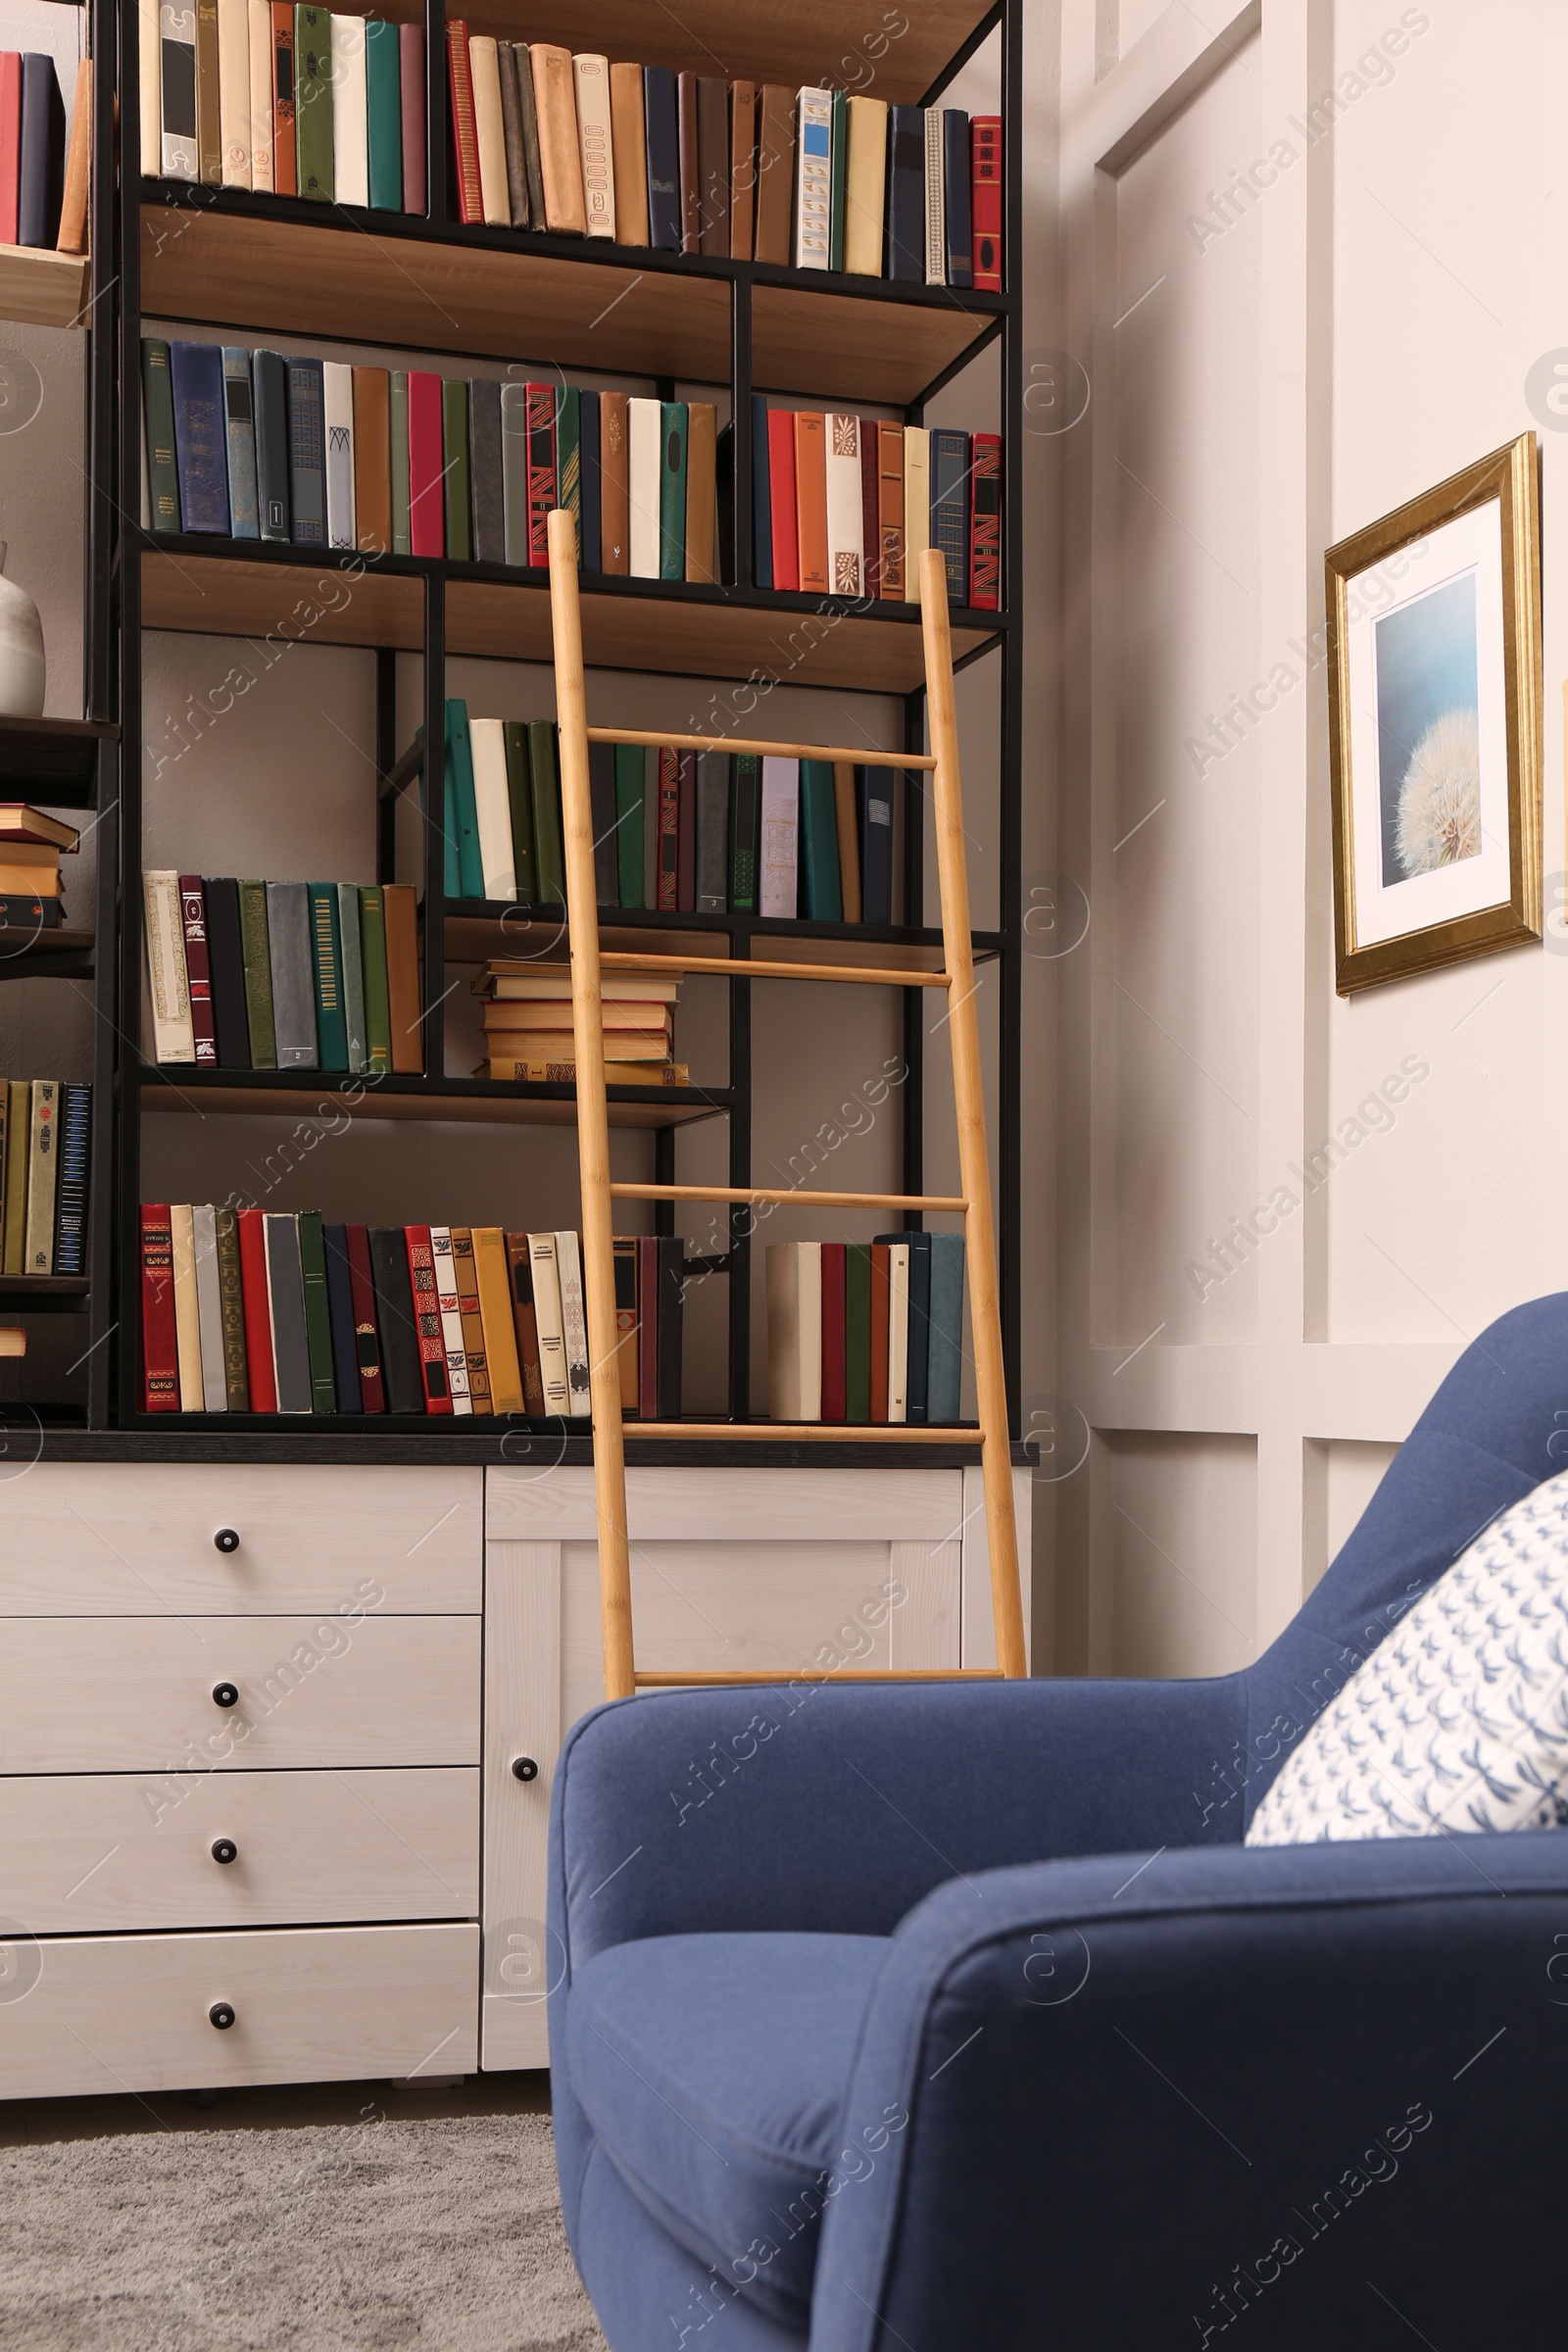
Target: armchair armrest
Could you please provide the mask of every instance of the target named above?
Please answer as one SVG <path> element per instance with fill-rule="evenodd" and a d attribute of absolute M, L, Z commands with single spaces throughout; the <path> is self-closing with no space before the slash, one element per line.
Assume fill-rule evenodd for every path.
<path fill-rule="evenodd" d="M 1522 2186 L 1558 2163 L 1568 2048 L 1568 1838 L 1550 1832 L 1286 1848 L 1190 1850 L 1046 1864 L 941 1886 L 898 1931 L 868 2013 L 826 2197 L 809 2352 L 882 2352 L 970 2342 L 1008 2352 L 1046 2340 L 1065 2352 L 1137 2344 L 1214 2343 L 1255 2302 L 1265 2307 L 1247 2337 L 1288 2352 L 1331 2342 L 1377 2348 L 1405 2341 L 1398 2318 L 1431 2343 L 1527 2340 L 1556 2297 L 1555 2258 Z"/>

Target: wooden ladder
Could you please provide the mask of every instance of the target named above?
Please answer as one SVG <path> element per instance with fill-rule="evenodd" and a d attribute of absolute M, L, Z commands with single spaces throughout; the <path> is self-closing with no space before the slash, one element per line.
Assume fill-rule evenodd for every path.
<path fill-rule="evenodd" d="M 921 610 L 931 754 L 889 757 L 884 764 L 931 772 L 946 967 L 940 973 L 600 951 L 589 767 L 591 742 L 863 762 L 864 750 L 588 726 L 587 720 L 575 522 L 559 508 L 549 515 L 548 539 L 573 1016 L 586 1298 L 606 1692 L 616 1699 L 647 1687 L 785 1682 L 809 1678 L 794 1671 L 649 1672 L 635 1668 L 612 1243 L 616 1200 L 788 1203 L 797 1208 L 862 1208 L 961 1212 L 964 1222 L 997 1664 L 990 1669 L 834 1669 L 840 1679 L 892 1681 L 1018 1678 L 1027 1674 L 973 967 L 946 574 L 942 555 L 929 548 L 921 559 Z M 604 969 L 618 973 L 703 973 L 947 990 L 961 1192 L 958 1197 L 615 1183 L 611 1180 L 601 985 Z M 789 1424 L 791 1439 L 954 1443 L 952 1429 L 901 1424 Z M 638 1422 L 637 1435 L 744 1441 L 763 1434 L 757 1423 Z"/>

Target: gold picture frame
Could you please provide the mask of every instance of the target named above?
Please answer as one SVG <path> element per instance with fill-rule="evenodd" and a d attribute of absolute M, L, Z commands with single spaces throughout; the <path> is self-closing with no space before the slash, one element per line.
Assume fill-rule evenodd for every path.
<path fill-rule="evenodd" d="M 1326 560 L 1337 993 L 1343 994 L 1542 938 L 1542 665 L 1538 448 L 1529 432 L 1327 551 Z"/>

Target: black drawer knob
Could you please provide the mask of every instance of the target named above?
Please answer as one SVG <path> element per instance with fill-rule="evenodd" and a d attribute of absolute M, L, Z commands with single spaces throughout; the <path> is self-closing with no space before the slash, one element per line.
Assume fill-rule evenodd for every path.
<path fill-rule="evenodd" d="M 521 1782 L 529 1783 L 537 1779 L 539 1774 L 539 1765 L 535 1759 L 525 1755 L 514 1758 L 512 1765 L 513 1775 Z"/>
<path fill-rule="evenodd" d="M 212 1695 L 215 1702 L 220 1708 L 230 1709 L 238 1703 L 239 1693 L 237 1687 L 228 1682 L 221 1682 L 214 1687 Z"/>
<path fill-rule="evenodd" d="M 236 1530 L 224 1527 L 217 1531 L 214 1536 L 215 1546 L 221 1554 L 231 1554 L 239 1548 L 240 1537 Z"/>
<path fill-rule="evenodd" d="M 220 2001 L 212 2005 L 209 2011 L 209 2019 L 213 2027 L 220 2031 L 226 2031 L 235 2024 L 235 2012 L 232 2006 L 226 2002 Z"/>
<path fill-rule="evenodd" d="M 214 1842 L 211 1849 L 214 1860 L 222 1865 L 232 1864 L 237 1858 L 237 1845 L 231 1838 L 221 1838 Z"/>

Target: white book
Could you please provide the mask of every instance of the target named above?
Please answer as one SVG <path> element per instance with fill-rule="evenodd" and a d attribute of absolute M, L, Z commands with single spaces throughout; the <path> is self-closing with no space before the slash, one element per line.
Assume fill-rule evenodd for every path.
<path fill-rule="evenodd" d="M 766 1267 L 768 1411 L 771 1419 L 784 1423 L 820 1421 L 822 1331 L 821 1244 L 806 1242 L 767 1245 Z"/>
<path fill-rule="evenodd" d="M 586 54 L 574 56 L 573 69 L 588 235 L 613 240 L 615 233 L 615 206 L 608 59 L 605 55 Z"/>
<path fill-rule="evenodd" d="M 195 8 L 172 5 L 170 0 L 162 0 L 160 11 L 161 90 L 163 176 L 197 182 L 200 176 L 196 101 Z"/>
<path fill-rule="evenodd" d="M 943 108 L 938 107 L 924 110 L 925 209 L 925 279 L 928 284 L 943 285 L 947 282 L 946 256 Z"/>
<path fill-rule="evenodd" d="M 514 900 L 516 896 L 514 857 L 503 727 L 500 718 L 471 718 L 469 730 L 479 842 L 485 898 L 489 900 Z"/>
<path fill-rule="evenodd" d="M 888 1422 L 905 1423 L 907 1418 L 908 1295 L 909 1275 L 909 1248 L 907 1242 L 889 1244 Z"/>
<path fill-rule="evenodd" d="M 274 131 L 273 109 L 274 57 L 269 0 L 249 0 L 249 56 L 251 184 L 254 190 L 269 192 L 274 191 Z"/>
<path fill-rule="evenodd" d="M 323 366 L 323 430 L 324 434 L 327 544 L 334 549 L 355 549 L 356 543 L 354 485 L 353 370 L 348 364 L 325 362 Z"/>
<path fill-rule="evenodd" d="M 930 542 L 929 455 L 929 429 L 906 426 L 904 435 L 905 482 L 906 599 L 914 605 L 920 602 L 920 560 Z"/>
<path fill-rule="evenodd" d="M 160 0 L 138 0 L 139 156 L 142 176 L 155 178 L 162 175 L 162 87 L 160 34 Z"/>
<path fill-rule="evenodd" d="M 174 1297 L 180 1411 L 201 1413 L 205 1408 L 199 1306 L 196 1278 L 193 1213 L 192 1205 L 175 1203 L 171 1206 L 172 1269 Z"/>
<path fill-rule="evenodd" d="M 824 88 L 802 87 L 798 95 L 797 168 L 795 196 L 794 260 L 796 268 L 828 269 L 830 255 L 831 153 L 831 93 Z"/>
<path fill-rule="evenodd" d="M 470 81 L 473 101 L 483 220 L 488 225 L 511 225 L 510 194 L 506 166 L 505 138 L 497 40 L 491 36 L 471 35 L 468 42 Z"/>
<path fill-rule="evenodd" d="M 512 381 L 501 386 L 501 409 L 503 490 L 504 561 L 508 566 L 526 566 L 530 561 L 527 384 Z"/>
<path fill-rule="evenodd" d="M 864 564 L 860 419 L 855 415 L 829 413 L 824 416 L 828 574 L 831 593 L 858 598 L 864 589 Z"/>
<path fill-rule="evenodd" d="M 660 498 L 662 449 L 661 402 L 633 396 L 628 401 L 629 574 L 633 576 L 658 579 L 661 566 Z"/>
<path fill-rule="evenodd" d="M 251 114 L 248 0 L 218 0 L 219 95 L 222 186 L 251 189 L 249 123 Z"/>
<path fill-rule="evenodd" d="M 331 29 L 333 193 L 336 204 L 368 206 L 368 109 L 365 20 L 360 17 L 333 13 L 330 22 Z"/>
<path fill-rule="evenodd" d="M 793 919 L 797 913 L 798 876 L 799 762 L 795 758 L 765 756 L 762 761 L 762 788 L 760 848 L 760 912 L 765 917 Z"/>
<path fill-rule="evenodd" d="M 461 1312 L 461 1301 L 456 1280 L 451 1229 L 434 1226 L 430 1228 L 434 1277 L 454 1415 L 472 1415 L 472 1405 Z"/>
<path fill-rule="evenodd" d="M 215 1208 L 211 1204 L 191 1206 L 204 1406 L 209 1413 L 227 1410 L 221 1305 Z"/>
<path fill-rule="evenodd" d="M 566 1374 L 561 1288 L 558 1270 L 556 1234 L 552 1233 L 529 1233 L 528 1245 L 545 1412 L 551 1416 L 564 1416 L 569 1410 L 569 1392 Z"/>
<path fill-rule="evenodd" d="M 177 871 L 161 869 L 143 872 L 144 914 L 156 1061 L 160 1063 L 194 1063 L 196 1055 L 184 949 L 182 910 Z"/>
<path fill-rule="evenodd" d="M 588 1340 L 584 1289 L 578 1237 L 575 1231 L 559 1231 L 555 1235 L 569 1415 L 590 1417 L 592 1409 Z"/>

